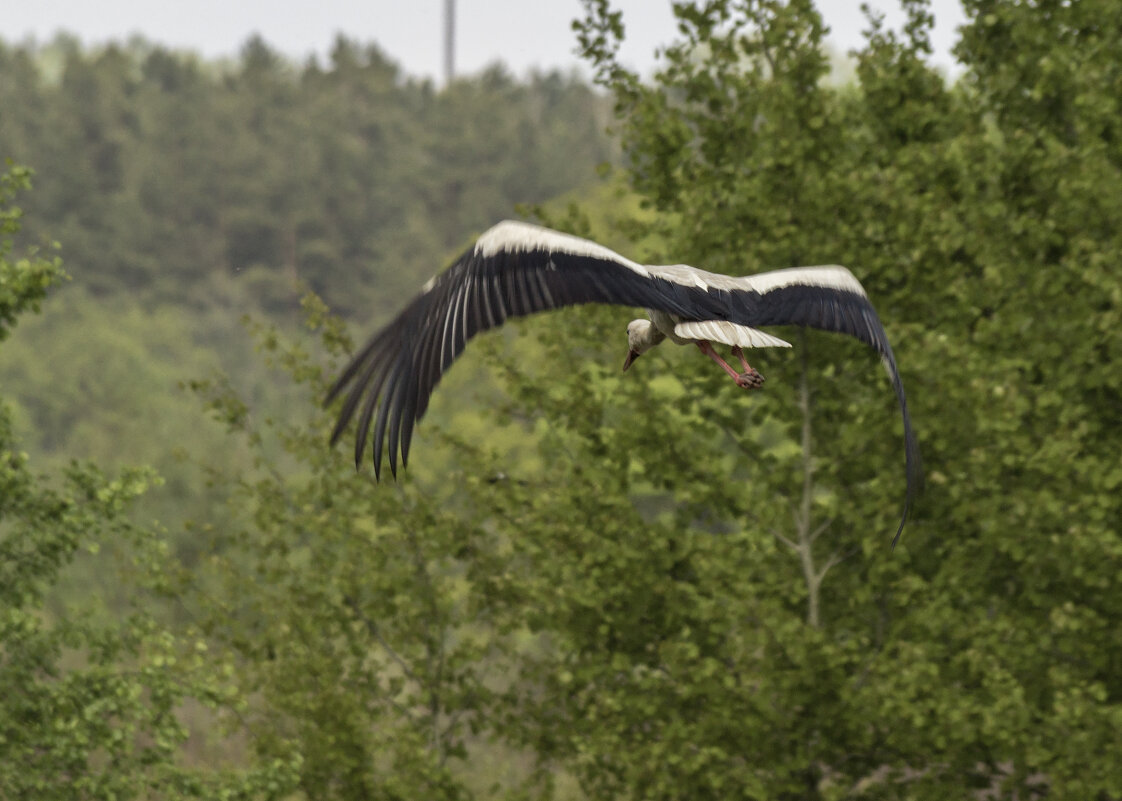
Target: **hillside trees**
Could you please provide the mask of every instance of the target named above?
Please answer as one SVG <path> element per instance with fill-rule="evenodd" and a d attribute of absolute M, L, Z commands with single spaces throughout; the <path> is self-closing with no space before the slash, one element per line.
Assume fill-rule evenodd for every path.
<path fill-rule="evenodd" d="M 972 1 L 959 52 L 967 73 L 952 87 L 927 65 L 928 6 L 909 0 L 903 32 L 872 23 L 852 87 L 826 84 L 819 15 L 805 0 L 676 4 L 682 34 L 649 84 L 615 60 L 622 29 L 607 0 L 588 0 L 577 34 L 599 78 L 615 96 L 629 185 L 646 207 L 632 216 L 630 195 L 604 213 L 543 214 L 556 226 L 596 237 L 645 261 L 681 260 L 732 274 L 814 261 L 847 263 L 868 287 L 896 349 L 925 458 L 929 484 L 896 552 L 888 549 L 904 489 L 898 411 L 874 357 L 855 343 L 821 334 L 792 332 L 795 352 L 761 352 L 753 361 L 770 380 L 761 393 L 741 393 L 697 354 L 664 346 L 621 376 L 626 311 L 580 308 L 521 322 L 474 342 L 439 389 L 401 484 L 378 484 L 351 469 L 349 449 L 326 449 L 331 412 L 314 408 L 348 341 L 312 300 L 328 358 L 260 327 L 261 349 L 294 377 L 285 419 L 220 379 L 193 385 L 251 463 L 211 473 L 230 501 L 227 515 L 192 529 L 198 559 L 176 585 L 190 634 L 206 638 L 199 665 L 230 680 L 216 717 L 249 746 L 245 758 L 311 798 L 565 796 L 571 779 L 587 797 L 817 799 L 824 798 L 1122 798 L 1115 752 L 1120 710 L 1119 505 L 1118 249 L 1118 22 L 1107 3 Z M 273 225 L 307 231 L 328 264 L 339 257 L 331 231 L 350 230 L 364 177 L 396 165 L 362 160 L 362 137 L 340 138 L 323 158 L 330 214 L 308 219 L 284 193 L 237 221 L 247 252 L 273 253 Z M 335 77 L 305 71 L 321 98 L 356 89 L 345 75 L 362 72 L 366 91 L 396 85 L 373 56 L 339 52 Z M 282 107 L 300 93 L 254 45 L 239 75 Z M 434 99 L 460 114 L 488 104 L 492 73 Z M 369 135 L 390 136 L 358 101 L 330 105 L 323 110 L 356 115 Z M 426 202 L 443 203 L 470 184 L 453 169 Z M 259 136 L 285 138 L 272 105 L 261 104 Z M 161 81 L 191 81 L 190 65 L 151 64 Z M 444 211 L 473 227 L 476 208 L 462 196 Z M 388 242 L 431 241 L 432 231 L 403 227 Z M 473 380 L 486 367 L 502 393 Z M 176 655 L 196 653 L 193 639 L 181 637 Z M 496 183 L 516 184 L 518 175 L 495 169 Z"/>
<path fill-rule="evenodd" d="M 497 67 L 441 90 L 404 74 L 376 47 L 340 38 L 328 56 L 297 65 L 255 38 L 229 61 L 211 61 L 139 40 L 88 48 L 62 35 L 46 45 L 0 45 L 0 154 L 37 167 L 37 191 L 26 199 L 28 242 L 55 238 L 63 243 L 72 280 L 44 314 L 28 320 L 0 364 L 0 382 L 13 406 L 13 423 L 30 450 L 61 466 L 73 457 L 91 458 L 104 467 L 151 463 L 167 481 L 162 490 L 138 498 L 138 514 L 158 518 L 178 533 L 179 521 L 213 517 L 212 493 L 201 489 L 196 463 L 224 456 L 227 469 L 245 468 L 245 452 L 224 448 L 221 432 L 198 433 L 193 401 L 177 389 L 180 382 L 220 368 L 264 411 L 284 408 L 288 386 L 259 365 L 239 320 L 247 313 L 262 313 L 281 325 L 298 326 L 300 286 L 315 288 L 340 312 L 379 322 L 476 229 L 512 213 L 515 203 L 541 201 L 593 180 L 595 166 L 614 152 L 603 127 L 610 105 L 579 79 L 554 73 L 516 78 Z M 187 538 L 176 547 L 186 556 L 196 551 Z"/>
<path fill-rule="evenodd" d="M 202 671 L 200 638 L 186 645 L 152 613 L 152 593 L 166 578 L 166 555 L 159 530 L 132 524 L 128 513 L 136 498 L 159 482 L 149 469 L 129 469 L 109 476 L 93 464 L 73 462 L 60 476 L 36 475 L 14 436 L 8 407 L 0 404 L 0 797 L 50 799 L 277 797 L 289 784 L 292 773 L 285 762 L 275 761 L 258 771 L 225 773 L 187 770 L 180 761 L 180 750 L 188 734 L 176 714 L 190 701 L 233 703 L 220 674 Z M 49 287 L 63 276 L 60 262 L 31 250 L 16 256 L 15 241 L 23 215 L 14 198 L 31 184 L 28 170 L 12 166 L 0 178 L 0 340 L 7 338 L 18 315 L 37 308 Z M 103 569 L 114 571 L 124 605 L 116 598 L 118 616 L 104 614 L 109 599 L 90 593 L 72 598 L 73 605 L 59 611 L 57 593 L 70 579 L 74 562 L 100 557 Z"/>
<path fill-rule="evenodd" d="M 0 118 L 0 153 L 40 168 L 40 190 L 29 209 L 36 224 L 68 244 L 74 274 L 102 293 L 121 289 L 194 304 L 214 303 L 223 286 L 208 280 L 216 273 L 243 276 L 269 290 L 269 274 L 287 291 L 297 276 L 346 312 L 383 312 L 380 297 L 397 295 L 475 229 L 508 214 L 516 202 L 539 202 L 592 180 L 594 167 L 611 156 L 604 101 L 574 77 L 548 73 L 517 81 L 498 65 L 441 91 L 405 75 L 377 49 L 340 37 L 326 60 L 294 65 L 257 37 L 247 42 L 234 65 L 211 63 L 138 40 L 90 51 L 62 37 L 42 48 L 0 46 L 0 106 L 15 111 Z M 262 307 L 272 311 L 296 308 L 288 290 L 287 306 L 266 296 Z M 350 290 L 340 292 L 340 275 L 349 275 Z"/>
<path fill-rule="evenodd" d="M 399 505 L 421 500 L 472 523 L 453 543 L 444 524 L 422 530 L 445 548 L 426 552 L 413 576 L 382 568 L 368 614 L 377 626 L 414 618 L 420 576 L 463 581 L 444 596 L 454 614 L 477 615 L 504 684 L 464 680 L 473 725 L 513 750 L 533 753 L 541 773 L 573 776 L 587 796 L 659 798 L 946 798 L 983 790 L 1001 797 L 1113 798 L 1122 792 L 1111 745 L 1119 717 L 1117 607 L 1108 591 L 1118 569 L 1117 384 L 1111 373 L 1118 298 L 1111 274 L 1118 233 L 1098 215 L 1117 207 L 1111 140 L 1088 87 L 1071 124 L 1053 132 L 1051 113 L 1006 115 L 989 61 L 974 58 L 963 84 L 950 88 L 925 62 L 929 21 L 925 4 L 913 1 L 902 33 L 872 23 L 868 45 L 858 54 L 859 86 L 834 88 L 824 83 L 820 19 L 806 2 L 678 5 L 683 34 L 653 84 L 644 84 L 614 61 L 620 28 L 607 3 L 590 2 L 578 33 L 598 73 L 616 96 L 629 181 L 650 210 L 596 235 L 630 252 L 623 237 L 642 238 L 649 261 L 679 259 L 731 273 L 802 263 L 844 262 L 857 271 L 881 312 L 896 347 L 924 451 L 930 484 L 896 553 L 887 549 L 903 490 L 900 435 L 893 400 L 872 356 L 853 343 L 814 333 L 795 334 L 796 351 L 760 353 L 756 363 L 771 380 L 760 394 L 732 393 L 724 376 L 686 353 L 663 347 L 621 376 L 624 319 L 617 310 L 578 309 L 530 320 L 472 346 L 464 360 L 487 358 L 505 390 L 496 414 L 484 410 L 480 440 L 458 435 L 451 455 L 436 448 L 439 405 L 420 433 Z M 415 528 L 411 512 L 372 509 L 384 487 L 342 490 L 326 462 L 296 485 L 264 481 L 258 508 L 269 511 L 244 543 L 287 541 L 263 562 L 300 577 L 309 561 L 364 563 Z M 303 622 L 285 660 L 316 653 L 307 620 L 326 613 L 324 628 L 377 653 L 391 692 L 374 709 L 404 697 L 413 710 L 424 679 L 393 683 L 387 647 L 352 619 L 337 569 L 315 567 L 314 602 L 265 604 Z M 996 3 L 972 23 L 1018 25 L 1071 70 L 1103 71 L 1097 28 L 1071 29 L 1051 39 L 1030 27 L 1041 20 Z M 273 523 L 276 514 L 373 528 L 304 552 L 306 524 Z M 274 699 L 288 705 L 324 697 L 290 685 Z M 550 221 L 577 234 L 594 232 L 578 212 Z M 425 661 L 416 625 L 395 640 Z M 510 446 L 509 428 L 522 429 L 538 458 Z M 457 626 L 444 626 L 441 643 L 460 643 Z M 340 557 L 356 535 L 365 542 L 353 555 Z M 1073 366 L 1058 376 L 1048 367 L 1067 358 Z"/>

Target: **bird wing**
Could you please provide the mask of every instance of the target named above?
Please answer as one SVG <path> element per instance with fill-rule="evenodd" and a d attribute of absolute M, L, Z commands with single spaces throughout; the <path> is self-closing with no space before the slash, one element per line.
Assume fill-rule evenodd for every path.
<path fill-rule="evenodd" d="M 414 425 L 426 411 L 432 391 L 469 339 L 477 333 L 500 326 L 507 318 L 578 304 L 599 303 L 664 309 L 688 318 L 698 312 L 698 302 L 676 290 L 677 284 L 651 275 L 647 268 L 595 243 L 533 225 L 506 220 L 487 231 L 450 268 L 431 279 L 414 300 L 359 351 L 328 392 L 327 403 L 346 393 L 332 439 L 335 443 L 357 411 L 359 420 L 354 456 L 359 464 L 373 424 L 373 460 L 379 478 L 384 440 L 388 437 L 390 470 L 396 476 L 398 451 L 405 466 Z M 720 302 L 705 298 L 705 312 L 716 317 L 720 312 Z"/>
<path fill-rule="evenodd" d="M 506 319 L 577 304 L 596 303 L 641 307 L 674 314 L 684 321 L 724 321 L 750 330 L 763 325 L 800 325 L 852 335 L 880 352 L 896 392 L 904 419 L 909 492 L 904 519 L 917 488 L 919 473 L 918 453 L 895 360 L 882 325 L 858 280 L 842 266 L 795 268 L 745 277 L 731 277 L 681 265 L 649 266 L 634 262 L 594 242 L 526 223 L 505 221 L 488 230 L 449 268 L 426 283 L 419 295 L 357 353 L 327 394 L 326 404 L 345 394 L 332 442 L 336 442 L 357 411 L 356 465 L 360 463 L 373 424 L 373 462 L 379 478 L 384 444 L 388 444 L 390 470 L 396 477 L 398 452 L 405 467 L 414 425 L 424 414 L 436 384 L 473 335 L 501 325 Z"/>
<path fill-rule="evenodd" d="M 689 321 L 678 323 L 674 330 L 675 335 L 684 339 L 707 340 L 734 346 L 755 348 L 770 347 L 792 347 L 789 342 L 753 328 L 736 324 L 723 320 L 709 320 L 707 321 Z"/>

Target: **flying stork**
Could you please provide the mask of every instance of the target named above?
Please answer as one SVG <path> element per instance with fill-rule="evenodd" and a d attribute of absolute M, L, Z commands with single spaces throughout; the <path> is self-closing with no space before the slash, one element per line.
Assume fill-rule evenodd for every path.
<path fill-rule="evenodd" d="M 414 426 L 424 414 L 436 384 L 473 335 L 501 325 L 506 319 L 577 304 L 596 303 L 646 308 L 649 319 L 636 319 L 628 325 L 628 349 L 624 371 L 643 353 L 666 339 L 678 344 L 693 344 L 722 367 L 740 388 L 758 389 L 765 379 L 744 359 L 743 347 L 790 347 L 790 343 L 757 329 L 761 326 L 796 325 L 851 335 L 873 348 L 882 358 L 899 402 L 904 426 L 907 490 L 902 519 L 892 545 L 899 539 L 920 479 L 919 455 L 896 362 L 882 324 L 859 281 L 843 266 L 794 267 L 745 277 L 726 276 L 683 265 L 643 265 L 594 242 L 523 222 L 504 221 L 487 230 L 451 267 L 428 281 L 416 298 L 357 353 L 328 392 L 327 403 L 346 393 L 331 440 L 334 445 L 357 410 L 356 466 L 360 465 L 372 422 L 374 470 L 379 479 L 387 427 L 389 467 L 396 478 L 398 451 L 405 468 Z M 744 369 L 739 373 L 715 351 L 713 342 L 727 344 Z"/>

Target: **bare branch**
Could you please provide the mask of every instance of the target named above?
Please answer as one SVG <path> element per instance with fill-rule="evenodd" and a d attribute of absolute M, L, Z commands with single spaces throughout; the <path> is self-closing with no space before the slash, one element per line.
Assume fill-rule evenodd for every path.
<path fill-rule="evenodd" d="M 843 557 L 840 556 L 838 552 L 834 552 L 816 575 L 817 580 L 820 582 L 832 567 L 842 560 Z"/>
<path fill-rule="evenodd" d="M 798 551 L 800 546 L 773 528 L 769 530 L 778 540 L 793 550 Z"/>
<path fill-rule="evenodd" d="M 817 574 L 817 580 L 820 582 L 832 567 L 857 553 L 858 549 L 854 548 L 846 552 L 836 551 L 832 554 L 825 564 Z"/>
<path fill-rule="evenodd" d="M 800 332 L 800 345 L 801 367 L 798 404 L 802 417 L 802 451 L 803 485 L 799 508 L 795 513 L 797 524 L 799 553 L 808 592 L 807 624 L 815 628 L 819 627 L 819 589 L 821 577 L 815 569 L 812 546 L 814 534 L 810 531 L 811 505 L 813 490 L 813 464 L 809 372 L 805 333 Z"/>
<path fill-rule="evenodd" d="M 818 526 L 809 536 L 809 540 L 812 544 L 820 535 L 825 532 L 834 521 L 834 518 L 829 518 Z"/>
<path fill-rule="evenodd" d="M 392 647 L 383 636 L 377 625 L 363 612 L 354 598 L 345 596 L 344 601 L 354 614 L 357 620 L 363 623 L 368 632 L 376 639 L 402 671 L 406 677 L 423 687 L 423 682 L 412 670 L 404 660 Z"/>

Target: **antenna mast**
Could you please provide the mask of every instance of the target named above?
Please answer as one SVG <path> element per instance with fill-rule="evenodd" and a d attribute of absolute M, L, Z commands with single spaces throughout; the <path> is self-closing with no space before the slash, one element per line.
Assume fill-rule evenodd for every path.
<path fill-rule="evenodd" d="M 444 0 L 444 77 L 446 86 L 450 84 L 454 76 L 454 45 L 455 23 L 455 0 Z"/>

